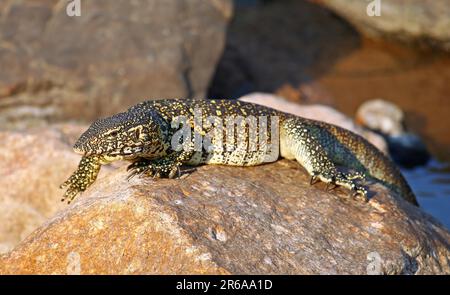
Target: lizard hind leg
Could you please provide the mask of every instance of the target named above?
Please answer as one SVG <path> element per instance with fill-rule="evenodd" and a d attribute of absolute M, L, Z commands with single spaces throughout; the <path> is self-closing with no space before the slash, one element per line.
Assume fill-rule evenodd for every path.
<path fill-rule="evenodd" d="M 285 121 L 280 130 L 280 143 L 281 155 L 286 158 L 297 160 L 308 172 L 311 176 L 311 185 L 318 179 L 327 184 L 327 188 L 330 184 L 333 188 L 337 185 L 346 187 L 353 192 L 353 196 L 360 195 L 366 198 L 367 192 L 365 188 L 357 184 L 356 180 L 365 178 L 363 173 L 357 172 L 340 172 L 328 154 L 326 148 L 326 143 L 321 142 L 320 138 L 320 134 L 317 134 L 317 129 L 306 121 L 298 118 L 293 118 Z"/>

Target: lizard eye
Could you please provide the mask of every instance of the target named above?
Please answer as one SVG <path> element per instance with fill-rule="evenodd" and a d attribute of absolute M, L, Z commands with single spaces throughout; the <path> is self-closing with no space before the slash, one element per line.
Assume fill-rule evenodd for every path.
<path fill-rule="evenodd" d="M 113 137 L 116 137 L 118 134 L 118 132 L 116 131 L 112 131 L 109 135 Z"/>

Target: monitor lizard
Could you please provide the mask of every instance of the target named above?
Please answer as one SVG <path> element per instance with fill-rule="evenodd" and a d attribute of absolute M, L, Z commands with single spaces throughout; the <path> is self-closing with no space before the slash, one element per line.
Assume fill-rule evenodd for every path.
<path fill-rule="evenodd" d="M 300 117 L 263 106 L 237 100 L 214 99 L 208 100 L 184 99 L 167 99 L 142 102 L 121 113 L 95 121 L 80 137 L 74 146 L 74 151 L 82 155 L 78 168 L 60 188 L 68 187 L 62 199 L 71 202 L 77 194 L 84 191 L 95 181 L 101 166 L 117 160 L 124 160 L 132 162 L 128 167 L 131 177 L 141 174 L 158 178 L 163 177 L 174 178 L 180 175 L 180 165 L 189 165 L 214 164 L 240 166 L 253 166 L 276 160 L 280 157 L 295 160 L 303 166 L 311 177 L 310 184 L 321 181 L 333 186 L 342 186 L 348 188 L 354 196 L 361 196 L 367 200 L 367 189 L 359 182 L 368 178 L 382 184 L 414 205 L 419 206 L 415 195 L 397 167 L 390 159 L 364 138 L 346 129 L 330 124 Z M 210 117 L 223 120 L 239 118 L 267 118 L 271 122 L 277 121 L 277 127 L 272 131 L 257 124 L 253 131 L 248 121 L 236 123 L 242 128 L 229 137 L 223 136 L 228 147 L 208 149 L 204 147 L 197 149 L 193 148 L 194 132 L 205 136 L 215 125 L 206 119 Z M 174 148 L 174 142 L 181 143 L 182 136 L 174 140 L 180 129 L 187 126 L 191 128 L 192 134 L 187 148 Z M 252 131 L 258 132 L 267 129 L 267 142 L 258 142 L 250 149 L 250 135 Z M 200 127 L 195 125 L 195 112 L 200 112 L 202 116 Z M 173 124 L 175 118 L 184 117 L 188 119 L 184 124 Z M 272 154 L 275 145 L 275 157 L 268 157 L 269 149 Z M 216 144 L 220 134 L 212 143 Z"/>

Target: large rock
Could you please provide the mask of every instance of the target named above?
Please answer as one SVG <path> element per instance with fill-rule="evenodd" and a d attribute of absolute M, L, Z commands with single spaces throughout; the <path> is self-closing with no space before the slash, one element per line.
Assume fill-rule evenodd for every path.
<path fill-rule="evenodd" d="M 34 230 L 64 206 L 60 201 L 63 191 L 59 189 L 59 185 L 73 172 L 79 161 L 79 156 L 72 152 L 71 146 L 75 140 L 86 127 L 73 125 L 62 125 L 26 132 L 0 132 L 0 191 L 0 253 L 7 252 Z M 103 173 L 108 172 L 106 168 Z"/>
<path fill-rule="evenodd" d="M 35 1 L 6 0 L 0 2 L 0 92 L 0 124 L 2 128 L 35 125 L 43 121 L 72 118 L 90 120 L 96 117 L 119 112 L 126 107 L 149 97 L 203 97 L 223 48 L 226 25 L 232 14 L 232 0 L 205 1 L 201 0 L 142 0 L 138 1 L 116 0 L 81 1 L 81 16 L 68 17 L 66 7 L 70 2 L 53 0 Z"/>
<path fill-rule="evenodd" d="M 450 51 L 450 8 L 450 2 L 446 0 L 390 0 L 386 1 L 382 0 L 375 1 L 347 0 L 315 0 L 313 1 L 323 3 L 354 24 L 362 31 L 371 35 L 387 37 L 409 42 L 425 43 L 445 50 Z M 376 4 L 376 2 L 380 3 L 380 16 L 369 16 L 367 12 L 368 7 L 371 3 Z M 374 12 L 370 6 L 369 11 Z"/>
<path fill-rule="evenodd" d="M 397 196 L 389 194 L 381 185 L 370 185 L 372 199 L 367 203 L 348 198 L 348 191 L 339 188 L 332 192 L 326 192 L 323 184 L 309 186 L 309 177 L 297 163 L 284 160 L 276 163 L 253 167 L 202 166 L 184 179 L 166 179 L 134 178 L 130 181 L 126 180 L 127 173 L 123 167 L 101 177 L 86 193 L 39 228 L 10 252 L 0 257 L 0 274 L 63 274 L 67 273 L 136 274 L 215 274 L 219 273 L 274 274 L 356 274 L 377 273 L 400 274 L 450 274 L 450 233 L 440 224 L 428 215 Z"/>

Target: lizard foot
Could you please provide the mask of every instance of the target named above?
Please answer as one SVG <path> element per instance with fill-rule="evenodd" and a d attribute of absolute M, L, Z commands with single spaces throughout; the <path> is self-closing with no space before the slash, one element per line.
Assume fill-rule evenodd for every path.
<path fill-rule="evenodd" d="M 151 165 L 151 161 L 146 159 L 141 158 L 133 162 L 127 167 L 127 171 L 131 171 L 127 178 L 127 180 L 129 180 L 133 178 L 135 176 L 143 173 L 149 168 L 147 167 Z"/>
<path fill-rule="evenodd" d="M 151 161 L 145 159 L 141 159 L 132 163 L 132 164 L 128 166 L 127 170 L 131 172 L 127 179 L 130 179 L 137 175 L 142 174 L 156 178 L 175 178 L 175 176 L 180 176 L 180 167 L 182 163 L 175 161 L 171 161 L 164 158 Z"/>
<path fill-rule="evenodd" d="M 339 173 L 336 178 L 335 184 L 343 186 L 351 190 L 352 194 L 352 197 L 357 198 L 357 197 L 361 197 L 364 201 L 368 201 L 367 194 L 367 189 L 362 186 L 358 185 L 355 181 L 355 179 L 365 179 L 365 175 L 364 174 L 359 172 L 354 172 L 356 173 Z"/>
<path fill-rule="evenodd" d="M 61 200 L 63 202 L 67 200 L 67 203 L 70 204 L 77 195 L 82 192 L 86 190 L 95 180 L 99 172 L 100 168 L 100 161 L 98 157 L 82 157 L 82 158 L 77 169 L 59 188 L 67 188 Z"/>
<path fill-rule="evenodd" d="M 351 190 L 352 194 L 352 197 L 356 198 L 357 197 L 362 197 L 367 202 L 367 191 L 364 187 L 357 184 L 358 183 L 354 180 L 365 179 L 365 175 L 359 172 L 345 173 L 340 172 L 336 171 L 331 172 L 313 173 L 311 179 L 311 183 L 319 179 L 327 184 L 326 190 L 328 191 L 332 190 L 338 186 L 343 186 Z"/>
<path fill-rule="evenodd" d="M 335 177 L 334 175 L 330 175 L 326 176 L 314 171 L 311 176 L 310 183 L 310 185 L 314 185 L 316 183 L 320 180 L 321 180 L 327 183 L 326 188 L 327 191 L 330 191 L 337 187 L 336 183 L 335 182 Z"/>
<path fill-rule="evenodd" d="M 61 202 L 65 202 L 67 199 L 67 203 L 70 204 L 75 197 L 86 189 L 83 185 L 77 184 L 76 183 L 73 179 L 69 179 L 69 180 L 63 183 L 60 187 L 61 188 L 66 188 L 67 186 L 67 189 L 62 198 L 61 197 Z"/>

